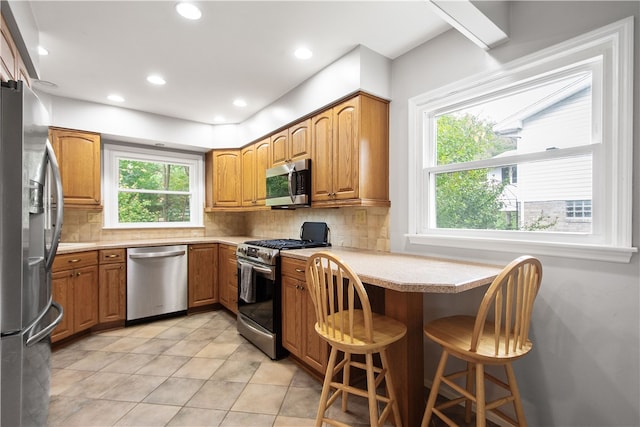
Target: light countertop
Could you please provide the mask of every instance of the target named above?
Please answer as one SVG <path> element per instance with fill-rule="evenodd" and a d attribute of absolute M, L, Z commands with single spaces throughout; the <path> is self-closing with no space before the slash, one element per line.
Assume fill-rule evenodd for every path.
<path fill-rule="evenodd" d="M 60 242 L 57 253 L 62 254 L 93 250 L 139 247 L 175 245 L 184 244 L 217 243 L 236 245 L 245 241 L 255 239 L 254 237 L 246 236 L 218 236 L 214 237 L 171 238 L 159 239 L 145 239 L 125 241 L 76 242 L 72 243 L 68 242 Z"/>
<path fill-rule="evenodd" d="M 340 247 L 282 250 L 281 256 L 305 261 L 314 253 L 321 250 L 327 250 L 345 261 L 360 277 L 363 282 L 388 289 L 403 292 L 434 293 L 457 293 L 490 284 L 501 269 L 501 266 L 435 258 L 413 255 Z M 234 245 L 257 238 L 249 236 L 218 236 L 209 237 L 154 239 L 123 241 L 110 241 L 78 243 L 60 243 L 58 253 L 62 254 L 93 250 L 136 247 L 184 244 L 215 243 Z"/>
<path fill-rule="evenodd" d="M 281 251 L 281 256 L 303 260 L 320 250 L 327 250 L 340 258 L 350 266 L 358 275 L 364 283 L 402 292 L 441 293 L 457 293 L 478 287 L 488 285 L 497 275 L 503 267 L 493 265 L 443 259 L 412 255 L 338 247 L 330 247 L 287 251 Z"/>

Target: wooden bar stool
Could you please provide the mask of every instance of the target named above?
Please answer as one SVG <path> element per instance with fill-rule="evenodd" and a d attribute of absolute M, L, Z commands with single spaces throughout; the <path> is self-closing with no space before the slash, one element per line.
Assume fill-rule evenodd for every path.
<path fill-rule="evenodd" d="M 347 394 L 353 394 L 368 398 L 370 426 L 381 426 L 392 412 L 395 426 L 402 426 L 399 408 L 390 372 L 386 349 L 391 344 L 401 339 L 406 333 L 406 326 L 402 323 L 379 314 L 372 313 L 368 296 L 362 282 L 352 269 L 329 252 L 318 252 L 309 258 L 306 265 L 306 281 L 315 309 L 317 322 L 315 328 L 320 337 L 329 343 L 331 350 L 316 419 L 316 426 L 320 427 L 323 422 L 338 426 L 345 426 L 345 424 L 326 417 L 325 412 L 338 397 L 342 396 L 342 411 L 347 411 Z M 350 385 L 351 367 L 365 370 L 367 380 L 367 391 Z M 374 366 L 373 357 L 374 353 L 379 353 L 382 364 L 381 368 Z M 365 363 L 352 360 L 352 354 L 365 355 Z M 386 388 L 386 396 L 377 394 L 377 389 L 384 381 Z M 334 381 L 334 377 L 342 371 L 342 382 Z M 378 401 L 384 404 L 382 411 L 378 413 Z M 336 362 L 340 351 L 344 354 L 340 362 Z"/>
<path fill-rule="evenodd" d="M 472 401 L 476 404 L 476 426 L 486 426 L 486 411 L 492 411 L 511 424 L 526 426 L 526 421 L 513 369 L 511 363 L 527 354 L 532 349 L 532 343 L 528 338 L 533 305 L 540 286 L 542 275 L 542 267 L 540 261 L 530 256 L 524 256 L 514 260 L 502 270 L 485 293 L 476 316 L 455 316 L 438 319 L 427 324 L 424 328 L 425 335 L 433 341 L 441 345 L 443 350 L 427 403 L 421 427 L 426 427 L 434 414 L 451 426 L 457 425 L 441 411 L 465 401 L 465 420 L 468 424 L 471 420 Z M 485 401 L 485 379 L 507 390 L 507 395 L 489 402 Z M 435 405 L 441 383 L 445 383 L 461 397 Z M 450 374 L 444 374 L 449 354 L 468 363 L 466 369 Z M 506 372 L 507 383 L 491 375 L 484 370 L 485 365 L 503 365 Z M 515 420 L 497 408 L 509 403 L 513 403 L 516 416 Z M 466 383 L 464 388 L 453 380 L 463 377 Z"/>

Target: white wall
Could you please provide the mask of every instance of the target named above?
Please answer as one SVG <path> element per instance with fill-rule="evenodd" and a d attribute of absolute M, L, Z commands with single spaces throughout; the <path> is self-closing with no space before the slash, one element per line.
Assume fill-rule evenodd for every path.
<path fill-rule="evenodd" d="M 363 46 L 358 46 L 239 125 L 212 125 L 173 118 L 107 105 L 42 94 L 43 101 L 49 105 L 53 126 L 98 132 L 113 140 L 150 145 L 161 143 L 168 147 L 200 151 L 207 151 L 213 148 L 230 148 L 239 147 L 258 139 L 349 94 L 362 90 L 386 99 L 390 98 L 390 78 L 391 60 Z"/>
<path fill-rule="evenodd" d="M 556 257 L 541 257 L 544 267 L 543 284 L 536 303 L 532 328 L 533 352 L 515 365 L 529 425 L 540 426 L 640 426 L 640 258 L 636 253 L 628 264 L 585 261 Z M 514 255 L 490 248 L 483 252 L 412 246 L 406 243 L 404 236 L 408 231 L 408 124 L 407 107 L 409 98 L 469 76 L 492 69 L 504 63 L 629 16 L 635 16 L 635 76 L 640 75 L 640 2 L 552 2 L 518 1 L 510 3 L 509 42 L 488 52 L 483 51 L 455 31 L 449 31 L 394 60 L 392 64 L 392 93 L 390 133 L 391 251 L 455 257 L 506 264 Z M 463 295 L 425 295 L 425 321 L 459 311 L 474 313 L 482 293 Z M 634 164 L 633 245 L 639 247 L 640 155 L 640 78 L 636 77 L 634 84 Z M 438 346 L 425 343 L 425 374 L 427 383 L 432 379 L 439 354 Z"/>

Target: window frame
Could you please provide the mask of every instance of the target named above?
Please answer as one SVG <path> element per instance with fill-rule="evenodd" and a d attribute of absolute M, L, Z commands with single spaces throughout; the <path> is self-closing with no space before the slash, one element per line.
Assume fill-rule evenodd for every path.
<path fill-rule="evenodd" d="M 618 262 L 628 262 L 637 249 L 632 246 L 632 213 L 633 39 L 633 18 L 630 17 L 502 65 L 498 69 L 459 81 L 409 99 L 409 189 L 408 211 L 409 229 L 405 236 L 410 244 L 435 246 L 529 253 Z M 581 64 L 591 64 L 596 57 L 602 57 L 601 77 L 594 74 L 594 80 L 601 78 L 603 91 L 599 94 L 594 83 L 593 99 L 600 99 L 601 103 L 593 102 L 592 116 L 602 123 L 593 136 L 601 139 L 587 146 L 561 149 L 567 154 L 593 153 L 593 201 L 598 217 L 591 234 L 488 230 L 436 229 L 433 222 L 435 205 L 430 202 L 433 189 L 426 173 L 434 131 L 431 118 L 435 113 L 455 109 L 456 105 L 474 99 L 487 98 L 520 82 L 565 69 L 574 69 Z M 516 155 L 519 162 L 546 157 L 544 153 Z M 499 160 L 490 159 L 473 162 L 479 167 L 498 164 Z"/>
<path fill-rule="evenodd" d="M 105 229 L 160 228 L 190 228 L 203 227 L 203 156 L 197 154 L 175 151 L 150 149 L 146 148 L 113 144 L 104 144 L 103 151 L 104 227 Z M 132 160 L 146 162 L 159 162 L 183 165 L 189 167 L 190 208 L 191 222 L 180 222 L 120 223 L 118 211 L 119 177 L 119 159 Z"/>

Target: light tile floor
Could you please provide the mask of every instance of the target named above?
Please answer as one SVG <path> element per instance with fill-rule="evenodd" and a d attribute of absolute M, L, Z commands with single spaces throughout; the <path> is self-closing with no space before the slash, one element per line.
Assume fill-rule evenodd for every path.
<path fill-rule="evenodd" d="M 48 422 L 49 426 L 308 426 L 313 424 L 322 385 L 288 359 L 273 361 L 237 333 L 234 316 L 223 310 L 163 320 L 91 335 L 52 353 L 51 401 Z M 338 403 L 330 409 L 332 416 L 352 425 L 368 425 L 366 399 L 350 396 L 349 413 L 341 413 Z"/>

